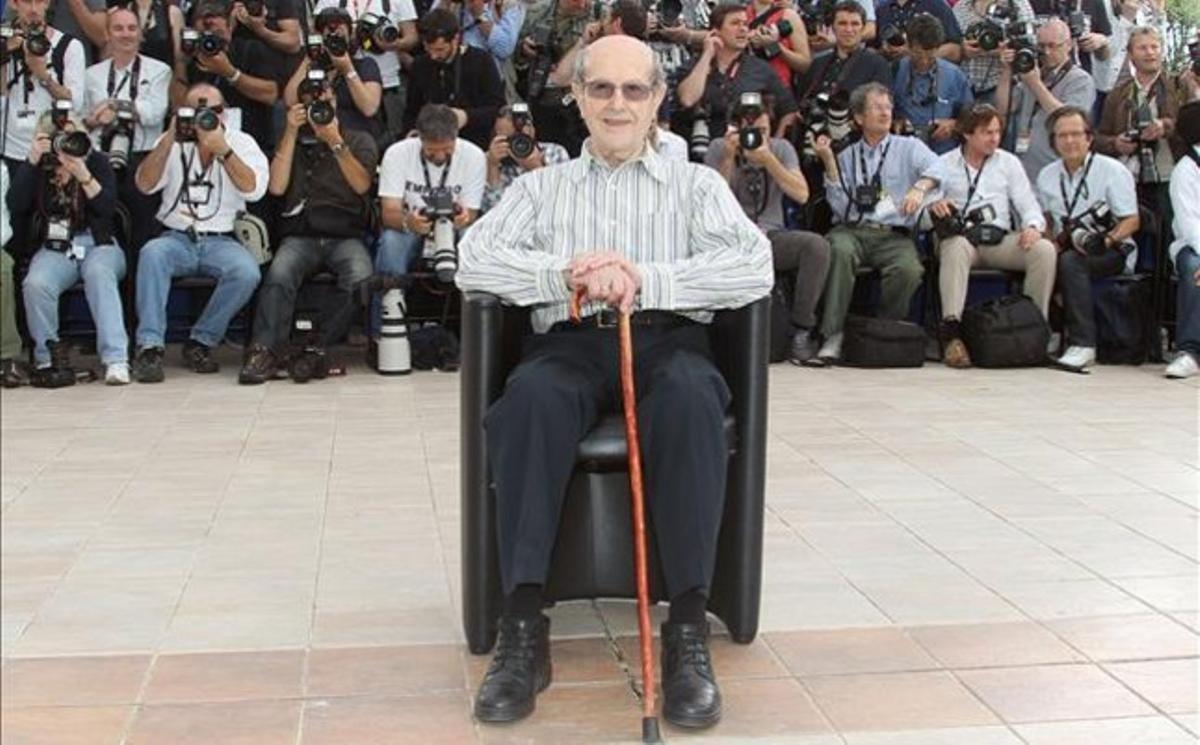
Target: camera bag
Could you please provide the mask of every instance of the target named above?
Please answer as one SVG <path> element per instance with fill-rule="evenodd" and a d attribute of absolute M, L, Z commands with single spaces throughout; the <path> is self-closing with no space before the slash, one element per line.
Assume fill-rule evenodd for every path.
<path fill-rule="evenodd" d="M 842 359 L 844 363 L 852 366 L 868 368 L 922 367 L 925 361 L 926 335 L 921 327 L 910 322 L 851 315 L 846 320 L 843 331 Z"/>
<path fill-rule="evenodd" d="M 234 232 L 237 238 L 260 266 L 272 261 L 272 251 L 266 223 L 260 218 L 243 210 L 236 215 L 234 225 Z"/>
<path fill-rule="evenodd" d="M 1093 292 L 1093 303 L 1097 337 L 1097 361 L 1104 364 L 1124 364 L 1139 365 L 1145 362 L 1156 339 L 1156 333 L 1153 309 L 1153 278 L 1148 276 L 1132 278 L 1118 278 L 1102 282 Z"/>
<path fill-rule="evenodd" d="M 968 349 L 973 365 L 982 368 L 1000 368 L 1044 365 L 1048 360 L 1047 349 L 1051 331 L 1041 312 L 1033 301 L 1024 295 L 1008 295 L 979 303 L 965 308 L 961 322 L 963 340 Z"/>

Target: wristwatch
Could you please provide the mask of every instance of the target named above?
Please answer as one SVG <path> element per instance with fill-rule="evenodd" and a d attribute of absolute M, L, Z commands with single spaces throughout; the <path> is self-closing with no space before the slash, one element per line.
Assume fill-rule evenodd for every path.
<path fill-rule="evenodd" d="M 227 78 L 228 81 L 231 85 L 235 85 L 242 75 L 242 71 L 236 68 L 233 74 Z"/>
<path fill-rule="evenodd" d="M 345 142 L 343 141 L 330 146 L 333 154 L 337 156 L 347 149 Z"/>
<path fill-rule="evenodd" d="M 226 160 L 232 153 L 232 147 L 222 153 L 214 154 L 214 157 L 220 165 L 224 165 Z"/>

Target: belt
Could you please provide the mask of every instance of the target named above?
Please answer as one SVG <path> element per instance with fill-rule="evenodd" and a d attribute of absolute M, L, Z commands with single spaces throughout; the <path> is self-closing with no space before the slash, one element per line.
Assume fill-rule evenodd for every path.
<path fill-rule="evenodd" d="M 911 236 L 911 230 L 901 226 L 893 226 L 875 222 L 867 221 L 863 221 L 858 223 L 856 227 L 859 227 L 883 231 L 889 231 L 906 236 Z"/>
<path fill-rule="evenodd" d="M 695 324 L 695 321 L 670 311 L 654 310 L 646 310 L 635 313 L 630 316 L 631 324 L 638 327 L 649 327 L 672 328 Z M 562 321 L 553 325 L 550 330 L 555 332 L 588 329 L 617 329 L 620 312 L 610 309 L 605 309 L 592 315 L 584 316 L 578 324 L 571 321 Z"/>
<path fill-rule="evenodd" d="M 192 228 L 188 228 L 183 230 L 177 231 L 183 233 L 188 236 L 191 240 L 195 241 L 200 238 L 219 237 L 234 239 L 236 240 L 236 234 L 232 231 L 199 231 Z"/>

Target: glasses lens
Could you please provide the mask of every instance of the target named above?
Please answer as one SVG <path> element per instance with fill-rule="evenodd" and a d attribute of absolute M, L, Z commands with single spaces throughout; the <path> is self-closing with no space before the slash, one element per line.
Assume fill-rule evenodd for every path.
<path fill-rule="evenodd" d="M 611 99 L 615 91 L 615 86 L 611 83 L 603 81 L 589 82 L 585 88 L 589 97 L 601 100 L 606 100 Z"/>
<path fill-rule="evenodd" d="M 649 98 L 650 92 L 650 87 L 641 84 L 631 83 L 626 83 L 621 86 L 622 95 L 627 100 L 633 102 L 639 102 L 644 101 Z"/>

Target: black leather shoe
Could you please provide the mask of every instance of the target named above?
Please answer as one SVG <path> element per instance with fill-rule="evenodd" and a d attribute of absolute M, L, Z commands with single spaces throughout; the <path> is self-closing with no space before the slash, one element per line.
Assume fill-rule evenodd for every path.
<path fill-rule="evenodd" d="M 664 623 L 661 628 L 662 644 L 661 662 L 662 666 L 663 715 L 668 722 L 681 727 L 700 728 L 712 726 L 719 721 L 722 709 L 722 700 L 712 667 L 708 643 L 709 626 L 707 622 L 700 624 L 678 624 Z"/>
<path fill-rule="evenodd" d="M 549 686 L 551 679 L 551 666 L 549 644 L 550 619 L 540 613 L 536 618 L 502 617 L 499 623 L 499 635 L 496 651 L 489 669 L 480 685 L 474 708 L 475 717 L 482 722 L 510 722 L 524 718 L 534 711 L 537 694 Z"/>

